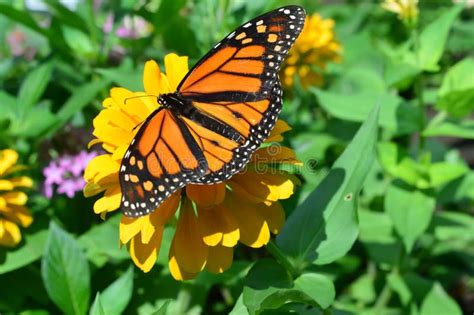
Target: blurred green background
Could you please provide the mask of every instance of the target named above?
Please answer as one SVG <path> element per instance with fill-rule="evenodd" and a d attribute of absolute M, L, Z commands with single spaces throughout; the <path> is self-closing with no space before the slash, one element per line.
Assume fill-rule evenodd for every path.
<path fill-rule="evenodd" d="M 33 179 L 35 187 L 28 190 L 28 206 L 34 219 L 17 245 L 0 247 L 0 314 L 54 314 L 64 312 L 64 305 L 45 290 L 45 281 L 55 281 L 45 277 L 41 266 L 63 246 L 71 246 L 79 256 L 87 258 L 86 269 L 75 270 L 91 284 L 82 291 L 73 286 L 78 307 L 74 313 L 115 314 L 256 314 L 470 314 L 474 312 L 474 144 L 474 3 L 470 1 L 403 1 L 409 8 L 394 1 L 332 1 L 157 0 L 153 1 L 50 0 L 0 1 L 0 149 L 12 148 L 19 153 L 23 173 Z M 92 212 L 94 198 L 85 199 L 79 189 L 47 192 L 44 170 L 52 161 L 84 151 L 92 137 L 92 122 L 112 86 L 119 86 L 141 92 L 143 65 L 152 58 L 162 65 L 164 56 L 171 52 L 189 56 L 191 66 L 222 38 L 242 23 L 263 13 L 286 4 L 302 4 L 308 15 L 319 14 L 330 26 L 319 20 L 308 32 L 317 36 L 335 36 L 325 44 L 309 38 L 308 55 L 300 54 L 282 70 L 281 79 L 294 72 L 291 81 L 286 80 L 282 117 L 293 129 L 285 136 L 285 144 L 293 148 L 306 167 L 291 169 L 303 182 L 295 195 L 283 203 L 287 217 L 301 208 L 301 204 L 319 185 L 377 103 L 381 106 L 376 158 L 366 175 L 353 225 L 345 226 L 339 221 L 330 223 L 343 235 L 349 231 L 355 237 L 344 240 L 344 254 L 328 262 L 305 265 L 305 272 L 317 272 L 330 281 L 320 286 L 314 282 L 304 298 L 294 293 L 270 294 L 264 290 L 252 300 L 241 298 L 250 281 L 257 281 L 263 286 L 272 287 L 272 274 L 263 268 L 258 279 L 251 278 L 271 256 L 265 249 L 237 248 L 231 269 L 220 275 L 202 273 L 193 281 L 177 282 L 169 275 L 166 255 L 170 240 L 163 240 L 162 253 L 154 269 L 146 274 L 133 267 L 126 249 L 117 247 L 119 215 L 113 215 L 104 222 Z M 59 227 L 57 248 L 45 247 L 47 236 Z M 64 277 L 73 277 L 74 271 L 66 267 Z"/>

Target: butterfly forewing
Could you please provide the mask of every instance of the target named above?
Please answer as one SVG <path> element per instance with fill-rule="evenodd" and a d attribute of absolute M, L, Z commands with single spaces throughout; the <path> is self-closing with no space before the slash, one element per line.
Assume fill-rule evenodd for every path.
<path fill-rule="evenodd" d="M 178 87 L 178 92 L 187 98 L 197 101 L 231 101 L 235 102 L 258 101 L 269 97 L 278 78 L 278 71 L 288 52 L 304 26 L 305 12 L 300 6 L 288 6 L 270 12 L 254 19 L 244 24 L 231 33 L 219 43 L 200 61 L 190 71 Z"/>

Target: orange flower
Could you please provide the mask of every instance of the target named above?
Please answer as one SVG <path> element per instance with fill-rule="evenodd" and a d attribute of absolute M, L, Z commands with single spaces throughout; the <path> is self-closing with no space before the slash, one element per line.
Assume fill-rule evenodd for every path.
<path fill-rule="evenodd" d="M 299 76 L 302 86 L 306 88 L 310 86 L 321 86 L 324 81 L 321 72 L 325 69 L 327 62 L 340 62 L 341 47 L 336 38 L 333 30 L 334 22 L 332 19 L 324 19 L 318 14 L 313 14 L 307 18 L 302 32 L 291 49 L 284 65 L 282 73 L 282 81 L 285 87 L 290 87 L 293 85 L 295 76 Z"/>
<path fill-rule="evenodd" d="M 298 181 L 296 177 L 267 166 L 264 173 L 256 164 L 283 163 L 299 164 L 291 149 L 277 147 L 277 150 L 258 149 L 245 171 L 234 176 L 226 182 L 210 185 L 189 185 L 172 195 L 151 214 L 136 218 L 122 217 L 120 228 L 120 244 L 127 244 L 131 258 L 137 266 L 146 272 L 153 267 L 158 257 L 165 225 L 173 220 L 177 223 L 169 254 L 169 269 L 174 278 L 179 280 L 190 279 L 204 269 L 214 273 L 221 273 L 231 266 L 233 258 L 233 248 L 240 242 L 248 246 L 256 248 L 263 246 L 270 240 L 270 233 L 278 234 L 284 222 L 284 211 L 278 201 L 291 196 Z M 173 53 L 165 56 L 166 74 L 162 73 L 158 65 L 153 61 L 149 61 L 145 64 L 144 77 L 144 92 L 131 92 L 122 88 L 111 89 L 111 96 L 104 101 L 104 108 L 94 120 L 94 139 L 91 144 L 101 143 L 107 153 L 94 158 L 87 167 L 84 176 L 87 183 L 83 193 L 88 197 L 104 192 L 104 195 L 95 202 L 94 211 L 104 217 L 106 213 L 117 210 L 120 206 L 121 194 L 118 174 L 121 160 L 135 134 L 134 127 L 144 120 L 159 106 L 156 98 L 139 98 L 129 99 L 125 105 L 125 98 L 142 95 L 157 95 L 174 91 L 188 70 L 187 57 L 179 57 Z M 281 133 L 290 129 L 286 123 L 278 121 L 268 141 L 282 140 Z"/>

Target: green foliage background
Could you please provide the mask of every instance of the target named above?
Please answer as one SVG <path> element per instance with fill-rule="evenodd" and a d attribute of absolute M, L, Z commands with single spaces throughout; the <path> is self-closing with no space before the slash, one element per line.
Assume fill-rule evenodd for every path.
<path fill-rule="evenodd" d="M 221 275 L 202 273 L 195 280 L 182 283 L 174 281 L 167 270 L 167 252 L 171 234 L 166 232 L 157 266 L 147 275 L 133 267 L 126 250 L 117 248 L 119 214 L 103 222 L 92 212 L 93 200 L 87 200 L 79 194 L 72 199 L 60 196 L 48 200 L 39 193 L 45 143 L 51 143 L 68 126 L 89 128 L 110 88 L 117 85 L 140 91 L 143 62 L 151 58 L 160 61 L 169 51 L 189 56 L 192 64 L 220 39 L 241 23 L 264 12 L 288 3 L 284 1 L 232 1 L 218 0 L 192 1 L 136 1 L 128 0 L 104 2 L 100 10 L 94 9 L 94 0 L 84 0 L 73 12 L 55 0 L 45 0 L 46 12 L 29 12 L 22 1 L 0 1 L 0 148 L 15 148 L 38 186 L 30 195 L 29 207 L 33 210 L 35 222 L 24 233 L 24 241 L 14 249 L 0 249 L 0 312 L 28 314 L 228 314 L 458 314 L 474 312 L 474 184 L 473 159 L 474 119 L 474 10 L 446 1 L 420 1 L 419 26 L 409 29 L 394 15 L 383 10 L 377 1 L 325 3 L 318 1 L 293 1 L 304 6 L 308 13 L 319 12 L 323 17 L 335 19 L 335 32 L 343 47 L 343 62 L 329 66 L 324 74 L 326 85 L 303 90 L 297 83 L 286 96 L 282 116 L 293 128 L 285 140 L 307 166 L 295 171 L 303 182 L 296 195 L 284 204 L 288 220 L 283 231 L 267 248 L 258 250 L 237 248 L 232 268 Z M 103 35 L 102 28 L 108 12 L 113 12 L 118 20 L 127 15 L 141 16 L 153 25 L 154 31 L 146 37 L 134 40 Z M 33 60 L 11 56 L 6 37 L 13 26 L 25 32 L 38 52 Z M 114 45 L 121 45 L 127 52 L 119 58 L 110 58 Z M 46 15 L 51 17 L 51 25 L 44 29 L 37 22 Z M 47 149 L 53 157 L 62 148 L 52 146 Z"/>

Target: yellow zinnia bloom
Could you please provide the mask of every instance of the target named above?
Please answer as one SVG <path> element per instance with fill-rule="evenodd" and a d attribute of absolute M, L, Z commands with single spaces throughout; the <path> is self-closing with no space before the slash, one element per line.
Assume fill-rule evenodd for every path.
<path fill-rule="evenodd" d="M 381 6 L 386 10 L 398 14 L 398 17 L 405 22 L 410 23 L 408 24 L 415 22 L 418 16 L 418 0 L 385 0 Z"/>
<path fill-rule="evenodd" d="M 31 178 L 24 176 L 13 177 L 12 174 L 22 167 L 16 165 L 18 158 L 18 153 L 10 149 L 0 150 L 0 245 L 5 246 L 12 247 L 18 244 L 21 240 L 21 233 L 18 226 L 27 227 L 32 223 L 33 219 L 29 211 L 25 206 L 27 202 L 27 196 L 24 192 L 16 190 L 19 188 L 28 188 L 32 187 L 32 182 Z"/>
<path fill-rule="evenodd" d="M 283 225 L 285 216 L 283 209 L 278 201 L 291 196 L 298 181 L 296 177 L 271 167 L 269 163 L 286 163 L 299 164 L 292 150 L 286 147 L 272 147 L 257 150 L 245 171 L 235 175 L 227 182 L 210 185 L 189 185 L 172 195 L 152 213 L 143 217 L 133 218 L 122 216 L 120 227 L 120 244 L 127 244 L 131 258 L 138 267 L 147 273 L 154 265 L 158 256 L 165 224 L 175 222 L 176 228 L 169 253 L 169 268 L 173 277 L 178 280 L 191 279 L 204 269 L 214 273 L 220 273 L 229 268 L 233 259 L 233 248 L 239 242 L 254 248 L 262 247 L 269 242 L 271 233 L 277 234 Z M 93 158 L 86 169 L 84 176 L 86 183 L 83 194 L 87 197 L 104 192 L 103 196 L 94 203 L 94 211 L 104 217 L 106 213 L 117 210 L 120 206 L 121 194 L 119 183 L 119 169 L 122 157 L 138 129 L 134 128 L 147 118 L 158 106 L 157 98 L 147 97 L 127 99 L 133 96 L 156 95 L 175 91 L 179 83 L 188 71 L 188 57 L 180 57 L 175 54 L 168 54 L 164 59 L 166 74 L 161 72 L 157 63 L 149 60 L 145 65 L 143 79 L 145 92 L 132 92 L 122 88 L 113 88 L 110 92 L 110 97 L 103 101 L 104 108 L 93 121 L 95 138 L 90 144 L 101 143 L 107 153 Z M 279 121 L 267 141 L 282 141 L 281 133 L 290 129 L 286 123 Z"/>
<path fill-rule="evenodd" d="M 324 19 L 318 14 L 313 14 L 307 18 L 302 32 L 291 49 L 284 65 L 282 73 L 283 82 L 284 86 L 289 87 L 293 85 L 295 75 L 299 76 L 302 86 L 306 88 L 309 86 L 321 86 L 324 82 L 321 72 L 325 69 L 327 62 L 340 62 L 341 47 L 336 38 L 333 30 L 334 22 L 332 19 Z"/>

